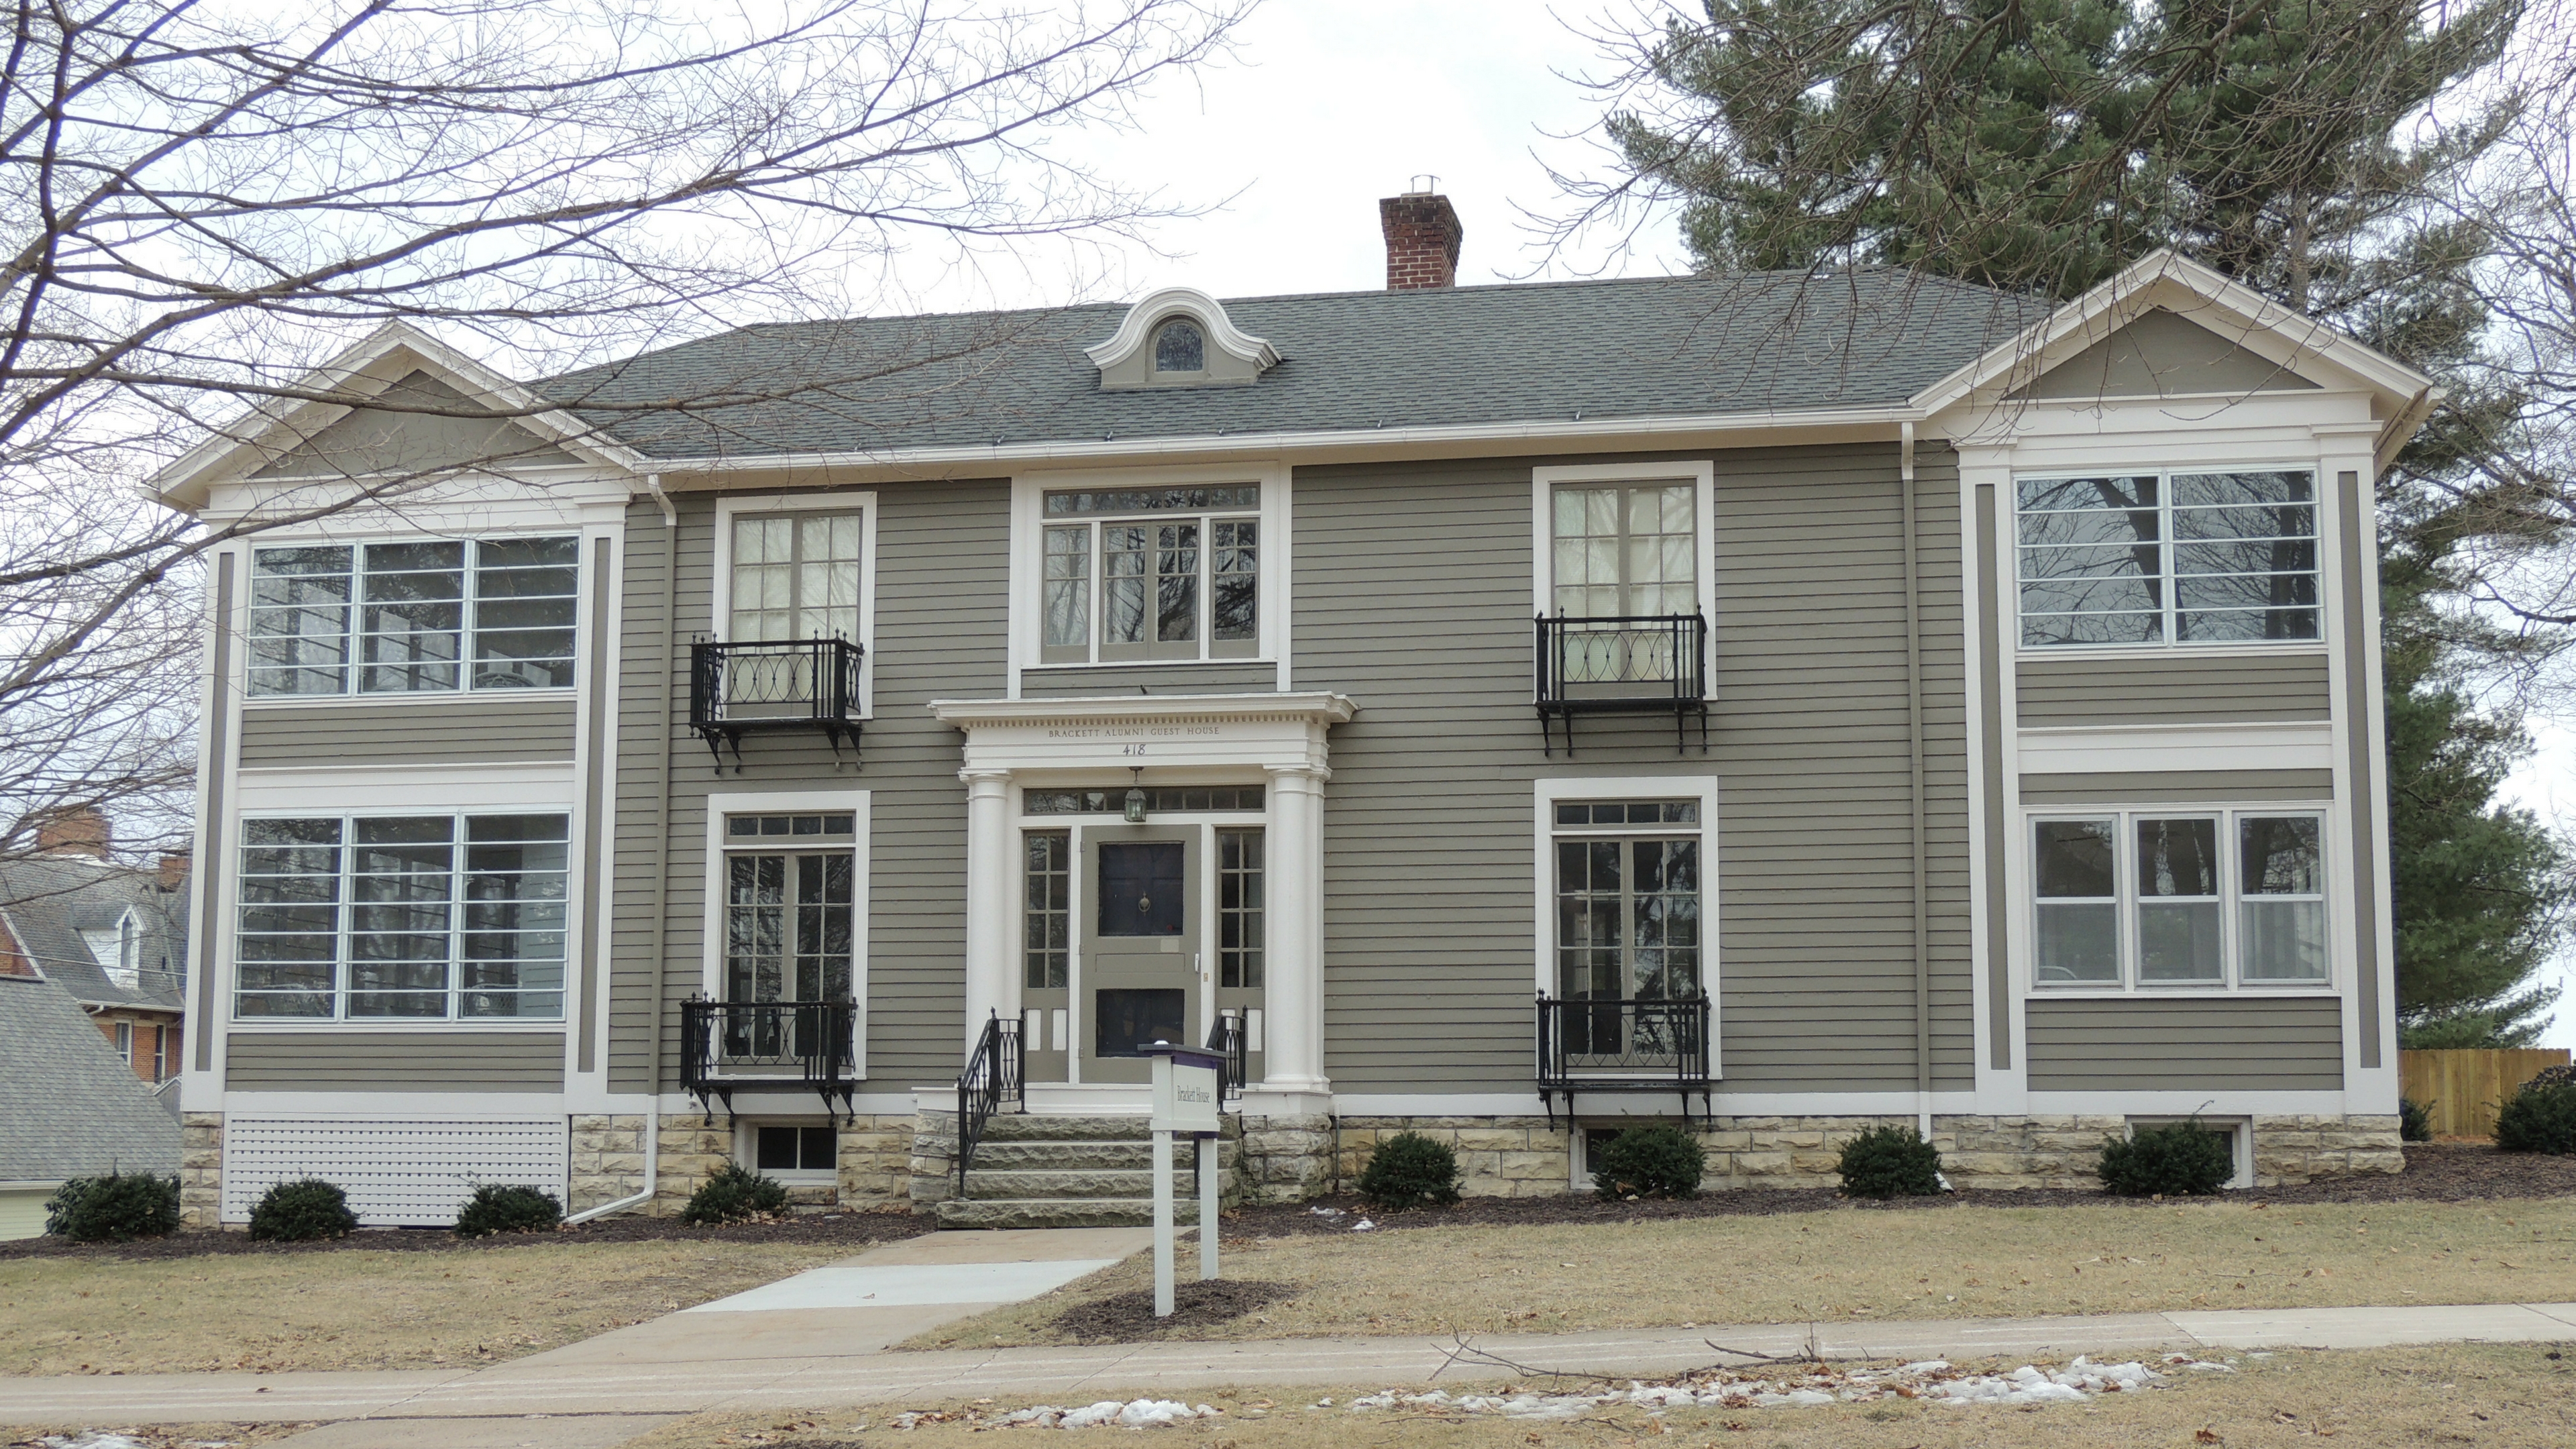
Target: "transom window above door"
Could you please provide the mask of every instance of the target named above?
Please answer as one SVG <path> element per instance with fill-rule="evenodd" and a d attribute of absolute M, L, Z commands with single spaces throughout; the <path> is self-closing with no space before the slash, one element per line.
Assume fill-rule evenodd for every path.
<path fill-rule="evenodd" d="M 836 638 L 859 642 L 864 542 L 861 511 L 847 511 L 735 516 L 732 521 L 728 639 L 735 643 Z"/>
<path fill-rule="evenodd" d="M 1043 505 L 1040 660 L 1047 664 L 1254 657 L 1259 653 L 1260 491 L 1256 484 L 1048 492 Z"/>

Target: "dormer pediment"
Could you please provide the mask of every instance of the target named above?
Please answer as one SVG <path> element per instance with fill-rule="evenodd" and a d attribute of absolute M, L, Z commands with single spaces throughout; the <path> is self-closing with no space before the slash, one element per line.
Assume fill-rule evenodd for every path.
<path fill-rule="evenodd" d="M 1249 385 L 1281 360 L 1273 345 L 1236 328 L 1217 299 L 1193 288 L 1175 287 L 1158 290 L 1131 306 L 1113 337 L 1085 351 L 1099 369 L 1102 390 L 1125 390 Z"/>

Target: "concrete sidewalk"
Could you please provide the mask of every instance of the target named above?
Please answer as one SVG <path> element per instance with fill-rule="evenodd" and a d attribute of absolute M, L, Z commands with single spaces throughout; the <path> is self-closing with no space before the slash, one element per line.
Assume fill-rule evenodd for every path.
<path fill-rule="evenodd" d="M 1005 1394 L 1040 1401 L 1232 1385 L 1287 1384 L 1375 1386 L 1494 1374 L 1451 1365 L 1452 1342 L 1420 1338 L 1358 1338 L 892 1353 L 882 1347 L 949 1314 L 925 1307 L 689 1311 L 553 1352 L 473 1372 L 214 1374 L 0 1380 L 0 1423 L 130 1424 L 254 1420 L 353 1420 L 291 1440 L 303 1449 L 412 1445 L 462 1449 L 529 1444 L 569 1449 L 614 1445 L 676 1415 L 722 1410 L 813 1408 Z M 2133 1356 L 2158 1351 L 2274 1347 L 2355 1348 L 2443 1341 L 2576 1342 L 2576 1304 L 2495 1304 L 2155 1313 L 2092 1317 L 1896 1321 L 1819 1326 L 1814 1332 L 1827 1355 L 1871 1358 Z M 1810 1330 L 1794 1324 L 1478 1338 L 1477 1347 L 1523 1365 L 1577 1372 L 1660 1374 L 1720 1361 L 1710 1343 L 1768 1355 L 1800 1352 Z"/>

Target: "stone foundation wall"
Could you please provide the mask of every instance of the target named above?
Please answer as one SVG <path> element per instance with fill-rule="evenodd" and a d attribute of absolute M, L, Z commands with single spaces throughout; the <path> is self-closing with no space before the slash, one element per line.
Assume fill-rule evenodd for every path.
<path fill-rule="evenodd" d="M 627 1115 L 578 1114 L 570 1119 L 567 1216 L 639 1193 L 644 1184 L 644 1141 L 647 1118 L 641 1114 Z"/>
<path fill-rule="evenodd" d="M 1472 1196 L 1535 1196 L 1561 1194 L 1569 1190 L 1571 1130 L 1561 1122 L 1552 1126 L 1545 1117 L 1350 1117 L 1339 1118 L 1335 1169 L 1341 1190 L 1353 1190 L 1379 1142 L 1409 1130 L 1453 1147 L 1462 1171 L 1461 1193 Z"/>
<path fill-rule="evenodd" d="M 180 1208 L 182 1225 L 191 1229 L 212 1229 L 220 1227 L 223 1115 L 218 1113 L 184 1113 L 182 1120 L 182 1151 L 180 1173 Z"/>
<path fill-rule="evenodd" d="M 907 1201 L 911 1189 L 910 1160 L 915 1132 L 913 1114 L 864 1115 L 844 1121 L 840 1126 L 838 1145 L 838 1205 L 852 1207 L 866 1207 Z"/>
<path fill-rule="evenodd" d="M 1245 1205 L 1274 1205 L 1300 1202 L 1332 1192 L 1336 1174 L 1336 1142 L 1334 1118 L 1325 1115 L 1242 1118 L 1236 1172 Z"/>

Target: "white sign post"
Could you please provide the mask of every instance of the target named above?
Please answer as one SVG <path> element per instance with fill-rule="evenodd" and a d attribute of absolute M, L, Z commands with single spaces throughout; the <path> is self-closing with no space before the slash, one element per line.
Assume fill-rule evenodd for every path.
<path fill-rule="evenodd" d="M 1200 1280 L 1218 1277 L 1218 1172 L 1222 1058 L 1212 1051 L 1158 1042 L 1144 1050 L 1153 1058 L 1152 1164 L 1155 1241 L 1155 1316 L 1168 1318 L 1175 1310 L 1174 1134 L 1186 1132 L 1195 1138 L 1200 1207 Z"/>

